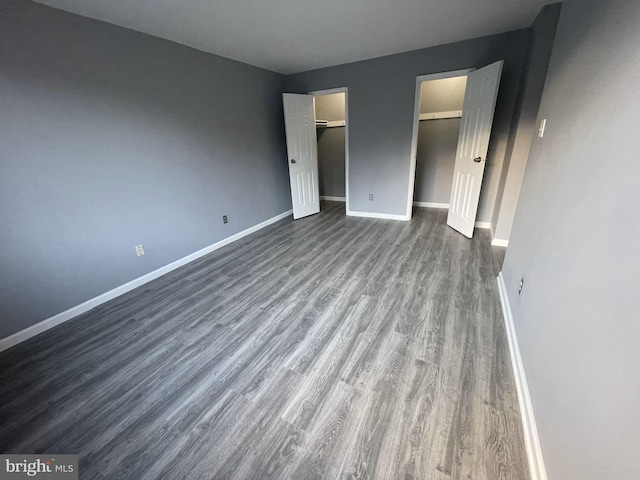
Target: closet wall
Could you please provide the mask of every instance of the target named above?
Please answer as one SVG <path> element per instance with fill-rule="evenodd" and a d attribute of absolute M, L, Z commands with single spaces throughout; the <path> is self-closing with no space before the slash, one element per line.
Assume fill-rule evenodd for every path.
<path fill-rule="evenodd" d="M 317 126 L 318 152 L 319 182 L 319 191 L 321 196 L 345 197 L 345 93 L 338 93 L 329 95 L 315 96 L 316 119 L 331 122 L 342 122 L 342 126 Z"/>
<path fill-rule="evenodd" d="M 414 196 L 414 202 L 449 204 L 451 187 L 458 136 L 461 119 L 457 118 L 447 118 L 419 121 L 419 130 L 416 163 L 416 178 Z M 461 111 L 465 92 L 467 76 L 423 82 L 421 88 L 421 114 Z"/>

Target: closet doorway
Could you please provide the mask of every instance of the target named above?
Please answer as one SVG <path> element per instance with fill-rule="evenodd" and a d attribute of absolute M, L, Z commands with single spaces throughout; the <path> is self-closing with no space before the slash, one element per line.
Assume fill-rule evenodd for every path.
<path fill-rule="evenodd" d="M 416 150 L 416 177 L 413 195 L 413 205 L 418 207 L 449 208 L 449 199 L 451 195 L 451 180 L 453 176 L 453 166 L 455 162 L 462 117 L 462 106 L 467 80 L 466 76 L 424 81 L 420 87 L 420 114 L 418 124 L 418 142 Z"/>
<path fill-rule="evenodd" d="M 347 88 L 337 88 L 337 89 L 309 92 L 314 98 L 318 160 L 319 196 L 324 200 L 345 202 L 346 211 L 349 212 L 348 161 L 348 95 Z"/>
<path fill-rule="evenodd" d="M 466 75 L 433 80 L 423 81 L 420 86 L 420 105 L 417 138 L 415 179 L 413 206 L 448 209 L 451 195 L 451 182 L 454 172 L 454 166 L 461 122 L 463 103 L 467 79 Z"/>
<path fill-rule="evenodd" d="M 481 68 L 417 77 L 413 139 L 407 207 L 407 217 L 411 218 L 412 206 L 448 208 L 447 224 L 465 236 L 471 238 L 473 234 L 490 138 L 503 61 L 499 61 Z"/>

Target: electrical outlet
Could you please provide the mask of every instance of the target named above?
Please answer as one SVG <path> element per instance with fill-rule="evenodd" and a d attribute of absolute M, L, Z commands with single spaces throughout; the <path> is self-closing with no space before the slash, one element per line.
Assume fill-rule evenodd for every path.
<path fill-rule="evenodd" d="M 227 215 L 223 215 L 222 220 L 223 218 L 223 223 L 226 224 L 228 223 L 228 219 Z"/>
<path fill-rule="evenodd" d="M 518 288 L 518 294 L 520 295 L 523 289 L 524 284 L 524 280 L 525 279 L 521 278 Z"/>
<path fill-rule="evenodd" d="M 373 194 L 369 194 L 369 201 L 373 201 Z"/>
<path fill-rule="evenodd" d="M 142 245 L 137 245 L 135 248 L 136 253 L 138 257 L 146 255 L 144 249 Z"/>

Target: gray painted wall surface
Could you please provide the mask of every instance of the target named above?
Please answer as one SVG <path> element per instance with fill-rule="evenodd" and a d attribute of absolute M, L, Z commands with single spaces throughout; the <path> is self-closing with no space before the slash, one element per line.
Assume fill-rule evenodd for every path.
<path fill-rule="evenodd" d="M 460 118 L 419 121 L 418 140 L 416 160 L 416 175 L 414 193 L 414 201 L 437 203 L 449 203 L 459 131 L 461 122 Z M 467 79 L 466 76 L 427 81 L 421 84 L 420 113 L 427 113 L 462 110 Z"/>
<path fill-rule="evenodd" d="M 456 118 L 448 119 L 420 121 L 416 162 L 416 180 L 414 192 L 414 201 L 438 203 L 449 203 L 455 160 L 456 151 L 461 120 Z"/>
<path fill-rule="evenodd" d="M 153 37 L 28 2 L 0 0 L 0 216 L 0 337 L 5 337 L 291 208 L 281 104 L 284 76 L 208 54 Z M 144 244 L 146 256 L 137 258 L 134 249 L 136 244 Z M 228 214 L 230 224 L 222 225 L 221 215 Z"/>
<path fill-rule="evenodd" d="M 337 94 L 319 95 L 314 97 L 315 103 L 315 107 L 316 119 L 322 120 L 333 121 L 345 120 L 345 93 L 335 93 Z"/>
<path fill-rule="evenodd" d="M 401 215 L 406 214 L 415 99 L 416 77 L 420 75 L 484 66 L 501 59 L 505 61 L 479 209 L 478 221 L 491 221 L 510 128 L 527 38 L 527 31 L 522 30 L 447 45 L 424 49 L 287 76 L 287 90 L 296 93 L 342 87 L 349 87 L 349 142 L 350 210 Z M 369 192 L 374 194 L 374 201 L 368 201 Z"/>
<path fill-rule="evenodd" d="M 531 38 L 516 107 L 516 114 L 512 128 L 515 133 L 510 138 L 507 148 L 507 158 L 508 168 L 503 169 L 503 179 L 499 188 L 492 223 L 494 227 L 494 238 L 508 240 L 510 235 L 532 141 L 537 132 L 536 119 L 547 73 L 560 11 L 561 4 L 552 4 L 543 8 L 533 24 L 530 33 Z"/>
<path fill-rule="evenodd" d="M 462 110 L 467 80 L 465 76 L 426 81 L 421 84 L 420 113 L 439 112 L 457 110 Z"/>
<path fill-rule="evenodd" d="M 503 269 L 513 310 L 519 342 L 548 473 L 549 480 L 640 479 L 640 376 L 637 369 L 640 357 L 639 282 L 640 196 L 639 127 L 640 121 L 640 13 L 637 0 L 569 0 L 563 4 L 549 71 L 538 118 L 548 118 L 545 138 L 534 140 Z M 521 275 L 526 279 L 521 297 L 516 290 Z"/>
<path fill-rule="evenodd" d="M 334 127 L 330 128 L 317 128 L 318 148 L 319 188 L 320 195 L 330 196 L 345 197 L 345 127 Z"/>

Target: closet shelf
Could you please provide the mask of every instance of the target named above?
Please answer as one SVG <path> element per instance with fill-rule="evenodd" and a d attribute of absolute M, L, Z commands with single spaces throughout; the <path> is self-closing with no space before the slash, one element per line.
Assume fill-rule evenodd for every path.
<path fill-rule="evenodd" d="M 419 116 L 419 121 L 428 120 L 446 119 L 453 118 L 461 118 L 462 114 L 461 109 L 456 111 L 435 112 L 427 113 L 421 113 Z"/>
<path fill-rule="evenodd" d="M 346 125 L 346 122 L 343 120 L 334 121 L 320 120 L 317 119 L 315 122 L 317 128 L 325 128 L 338 127 L 342 127 Z"/>

